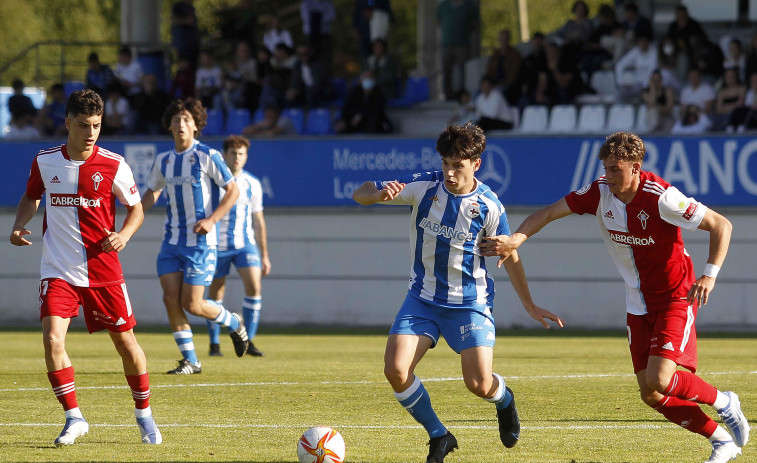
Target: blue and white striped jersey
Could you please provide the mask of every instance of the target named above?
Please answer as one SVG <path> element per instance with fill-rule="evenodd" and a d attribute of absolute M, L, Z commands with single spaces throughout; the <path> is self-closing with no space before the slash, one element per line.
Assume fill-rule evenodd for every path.
<path fill-rule="evenodd" d="M 235 178 L 239 191 L 239 196 L 234 205 L 222 220 L 217 223 L 218 237 L 218 250 L 222 251 L 243 248 L 247 246 L 256 244 L 254 232 L 252 214 L 263 211 L 263 195 L 261 183 L 258 178 L 245 170 Z M 225 190 L 218 188 L 213 188 L 213 204 L 215 208 L 225 194 Z"/>
<path fill-rule="evenodd" d="M 411 242 L 411 272 L 409 286 L 409 294 L 441 306 L 453 308 L 471 308 L 482 310 L 485 305 L 491 307 L 494 296 L 494 283 L 486 270 L 484 257 L 480 255 L 478 246 L 484 236 L 510 234 L 504 207 L 488 186 L 476 180 L 476 188 L 471 194 L 457 195 L 448 192 L 444 185 L 444 177 L 442 171 L 436 171 L 409 175 L 396 180 L 406 185 L 395 199 L 379 204 L 412 205 L 410 238 Z M 376 187 L 380 189 L 385 182 L 375 182 Z"/>
<path fill-rule="evenodd" d="M 178 154 L 174 149 L 157 155 L 147 182 L 147 187 L 153 191 L 165 190 L 167 201 L 164 240 L 167 244 L 191 247 L 217 245 L 217 234 L 214 228 L 206 236 L 194 233 L 193 228 L 196 222 L 207 217 L 212 213 L 211 192 L 213 185 L 224 186 L 233 180 L 232 174 L 218 151 L 195 140 L 191 148 Z"/>

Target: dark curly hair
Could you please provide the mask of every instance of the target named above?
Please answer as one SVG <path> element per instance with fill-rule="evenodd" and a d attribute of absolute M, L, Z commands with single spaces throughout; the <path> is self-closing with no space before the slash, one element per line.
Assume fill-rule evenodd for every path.
<path fill-rule="evenodd" d="M 162 122 L 165 129 L 170 131 L 171 119 L 177 114 L 186 111 L 191 115 L 197 128 L 195 135 L 198 135 L 207 124 L 207 113 L 201 102 L 199 100 L 192 98 L 187 98 L 183 100 L 179 99 L 173 101 L 165 111 L 162 118 Z"/>
<path fill-rule="evenodd" d="M 644 143 L 639 136 L 631 132 L 625 132 L 622 131 L 614 133 L 607 137 L 600 149 L 598 156 L 600 160 L 611 159 L 615 159 L 632 163 L 637 162 L 642 162 L 645 155 L 645 147 Z"/>
<path fill-rule="evenodd" d="M 89 89 L 75 91 L 68 97 L 65 108 L 66 117 L 70 116 L 74 117 L 78 115 L 91 116 L 102 116 L 104 111 L 104 104 L 102 98 L 94 91 Z"/>
<path fill-rule="evenodd" d="M 448 126 L 442 131 L 437 140 L 436 149 L 443 158 L 449 157 L 463 159 L 469 159 L 473 161 L 480 159 L 481 155 L 486 147 L 486 139 L 483 130 L 472 122 L 462 125 L 452 125 Z"/>

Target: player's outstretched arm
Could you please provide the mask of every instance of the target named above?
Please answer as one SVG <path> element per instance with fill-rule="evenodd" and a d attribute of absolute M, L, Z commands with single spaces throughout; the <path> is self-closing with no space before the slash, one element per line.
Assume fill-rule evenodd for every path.
<path fill-rule="evenodd" d="M 501 235 L 489 237 L 485 237 L 479 247 L 482 256 L 500 256 L 496 266 L 500 267 L 515 250 L 528 238 L 539 231 L 550 222 L 572 214 L 572 212 L 563 197 L 556 202 L 536 211 L 527 217 L 515 232 L 511 236 Z"/>
<path fill-rule="evenodd" d="M 560 317 L 549 311 L 538 306 L 533 302 L 522 262 L 517 252 L 513 250 L 508 259 L 503 263 L 510 279 L 511 283 L 523 306 L 530 317 L 542 324 L 547 329 L 551 329 L 548 320 L 555 322 L 560 328 L 564 327 L 564 322 Z"/>
<path fill-rule="evenodd" d="M 267 230 L 263 212 L 260 211 L 253 214 L 253 224 L 257 247 L 260 254 L 261 262 L 261 271 L 263 277 L 270 273 L 271 267 L 267 245 Z"/>
<path fill-rule="evenodd" d="M 148 188 L 142 196 L 141 201 L 142 207 L 144 212 L 148 211 L 156 203 L 162 192 L 162 190 L 154 191 Z"/>
<path fill-rule="evenodd" d="M 362 205 L 371 205 L 380 202 L 388 201 L 394 199 L 404 188 L 406 184 L 395 181 L 391 181 L 386 183 L 384 187 L 381 190 L 377 189 L 373 182 L 366 182 L 353 192 L 353 200 Z"/>
<path fill-rule="evenodd" d="M 11 244 L 18 246 L 27 246 L 32 244 L 32 242 L 23 237 L 32 233 L 24 227 L 33 217 L 37 210 L 41 200 L 35 200 L 24 194 L 20 200 L 17 209 L 17 213 L 10 237 Z"/>
<path fill-rule="evenodd" d="M 224 217 L 233 206 L 239 195 L 239 189 L 235 181 L 231 181 L 223 187 L 226 191 L 224 196 L 220 201 L 216 209 L 212 212 L 210 216 L 204 219 L 198 220 L 193 227 L 193 232 L 204 235 L 210 232 L 210 231 L 216 223 Z"/>
<path fill-rule="evenodd" d="M 126 206 L 127 212 L 122 227 L 118 232 L 110 231 L 104 228 L 103 230 L 106 236 L 101 246 L 104 252 L 119 252 L 123 250 L 130 239 L 143 223 L 144 219 L 144 214 L 141 202 L 131 206 Z"/>
<path fill-rule="evenodd" d="M 698 228 L 710 232 L 709 253 L 707 263 L 702 276 L 693 284 L 688 293 L 688 301 L 690 304 L 697 300 L 700 306 L 706 305 L 710 294 L 715 285 L 717 274 L 724 261 L 728 251 L 732 230 L 732 224 L 728 219 L 711 209 L 708 209 Z"/>

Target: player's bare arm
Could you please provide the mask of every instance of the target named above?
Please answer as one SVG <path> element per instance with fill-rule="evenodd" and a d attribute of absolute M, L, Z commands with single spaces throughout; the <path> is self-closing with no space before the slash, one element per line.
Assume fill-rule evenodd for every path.
<path fill-rule="evenodd" d="M 155 205 L 163 190 L 154 191 L 148 188 L 144 193 L 141 199 L 142 208 L 144 213 L 145 212 Z"/>
<path fill-rule="evenodd" d="M 717 274 L 724 261 L 728 251 L 732 229 L 732 224 L 728 219 L 711 209 L 708 209 L 698 228 L 710 232 L 709 254 L 707 262 L 707 266 L 702 276 L 693 284 L 688 293 L 688 302 L 693 303 L 696 299 L 701 307 L 706 304 L 715 285 Z"/>
<path fill-rule="evenodd" d="M 371 205 L 380 202 L 389 201 L 397 197 L 397 195 L 404 189 L 405 184 L 395 181 L 387 182 L 381 190 L 377 189 L 373 182 L 366 182 L 357 189 L 353 194 L 353 200 L 362 205 Z"/>
<path fill-rule="evenodd" d="M 103 229 L 104 233 L 106 233 L 106 237 L 102 244 L 103 251 L 108 252 L 119 252 L 123 250 L 130 239 L 143 223 L 144 219 L 144 214 L 141 202 L 131 206 L 127 206 L 127 213 L 121 229 L 117 232 Z"/>
<path fill-rule="evenodd" d="M 32 241 L 30 241 L 23 237 L 32 233 L 24 227 L 32 219 L 36 212 L 40 203 L 40 200 L 35 200 L 24 194 L 20 200 L 17 209 L 17 213 L 10 237 L 11 244 L 18 246 L 27 246 L 32 245 Z"/>
<path fill-rule="evenodd" d="M 550 205 L 540 209 L 529 215 L 511 236 L 503 235 L 488 237 L 484 237 L 484 241 L 480 245 L 480 251 L 482 256 L 500 256 L 496 266 L 500 267 L 517 248 L 531 236 L 535 234 L 549 223 L 564 217 L 573 213 L 564 198 Z"/>
<path fill-rule="evenodd" d="M 560 317 L 553 313 L 536 305 L 532 299 L 523 265 L 517 251 L 513 250 L 508 259 L 503 263 L 510 279 L 511 283 L 524 308 L 530 317 L 542 324 L 547 329 L 551 329 L 548 320 L 555 322 L 560 328 L 564 327 L 564 322 Z"/>
<path fill-rule="evenodd" d="M 267 230 L 263 212 L 261 211 L 253 214 L 253 224 L 256 240 L 258 250 L 260 254 L 261 262 L 261 272 L 262 276 L 266 276 L 270 273 L 271 265 L 268 253 L 267 242 Z"/>
<path fill-rule="evenodd" d="M 218 206 L 209 217 L 197 221 L 193 227 L 193 231 L 198 234 L 205 235 L 210 232 L 215 224 L 224 217 L 227 212 L 232 208 L 239 195 L 239 190 L 235 181 L 231 181 L 224 187 L 225 193 Z"/>

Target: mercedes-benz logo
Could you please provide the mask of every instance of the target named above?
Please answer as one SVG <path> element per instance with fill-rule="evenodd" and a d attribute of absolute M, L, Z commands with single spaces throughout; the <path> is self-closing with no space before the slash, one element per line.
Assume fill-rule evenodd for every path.
<path fill-rule="evenodd" d="M 481 167 L 476 174 L 476 178 L 488 186 L 499 196 L 503 195 L 507 190 L 511 177 L 511 165 L 508 157 L 504 150 L 495 145 L 487 144 L 487 149 L 483 152 L 481 157 L 482 161 Z"/>

